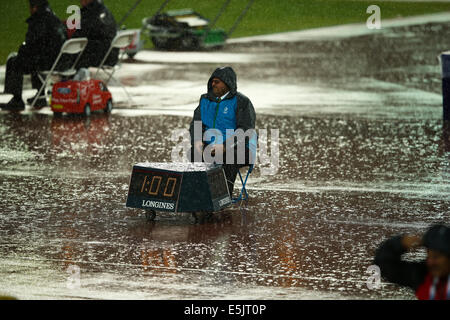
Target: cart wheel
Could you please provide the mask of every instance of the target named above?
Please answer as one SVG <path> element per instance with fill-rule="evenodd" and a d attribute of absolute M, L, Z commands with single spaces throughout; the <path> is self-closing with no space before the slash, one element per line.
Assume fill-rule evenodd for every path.
<path fill-rule="evenodd" d="M 198 216 L 196 212 L 192 212 L 192 215 L 190 220 L 192 224 L 196 224 L 198 221 Z"/>
<path fill-rule="evenodd" d="M 110 113 L 112 111 L 113 105 L 111 100 L 108 100 L 108 101 L 104 110 L 105 113 Z"/>
<path fill-rule="evenodd" d="M 147 221 L 154 221 L 154 220 L 156 217 L 156 211 L 154 210 L 146 210 L 145 212 L 145 216 Z"/>
<path fill-rule="evenodd" d="M 91 109 L 89 104 L 86 104 L 85 108 L 84 109 L 84 115 L 88 117 L 91 115 Z"/>
<path fill-rule="evenodd" d="M 195 222 L 193 223 L 198 223 L 202 224 L 206 222 L 210 222 L 212 220 L 213 216 L 213 212 L 205 211 L 201 211 L 197 212 L 193 212 L 192 215 L 192 216 Z"/>
<path fill-rule="evenodd" d="M 197 48 L 198 46 L 198 42 L 196 38 L 194 38 L 194 36 L 187 34 L 180 38 L 181 46 L 182 49 L 191 50 L 193 50 Z"/>
<path fill-rule="evenodd" d="M 209 212 L 209 211 L 205 213 L 205 218 L 208 222 L 209 221 L 213 218 L 214 215 L 213 214 L 215 213 L 211 212 Z"/>
<path fill-rule="evenodd" d="M 155 47 L 155 48 L 160 49 L 167 49 L 168 45 L 168 40 L 163 37 L 151 37 L 151 39 Z"/>

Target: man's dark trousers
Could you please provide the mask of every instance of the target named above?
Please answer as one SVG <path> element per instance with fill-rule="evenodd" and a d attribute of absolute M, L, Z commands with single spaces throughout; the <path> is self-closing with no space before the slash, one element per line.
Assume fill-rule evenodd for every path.
<path fill-rule="evenodd" d="M 27 57 L 22 54 L 19 49 L 19 53 L 17 56 L 11 57 L 7 60 L 5 79 L 5 85 L 4 92 L 10 94 L 11 94 L 15 97 L 20 97 L 21 99 L 23 84 L 23 77 L 27 74 L 31 74 L 31 79 L 33 89 L 38 89 L 43 85 L 38 75 L 38 70 L 47 70 L 51 68 L 51 65 L 43 65 L 37 66 L 33 61 L 32 57 Z"/>
<path fill-rule="evenodd" d="M 238 173 L 241 167 L 248 166 L 253 163 L 254 163 L 254 159 L 251 159 L 251 152 L 249 148 L 245 147 L 245 161 L 243 164 L 238 162 L 238 149 L 235 145 L 234 150 L 234 156 L 233 163 L 226 163 L 226 153 L 224 153 L 223 158 L 223 162 L 222 167 L 224 171 L 225 177 L 227 181 L 228 188 L 231 199 L 232 197 L 234 188 L 234 184 Z M 195 155 L 194 146 L 191 149 L 191 157 L 190 162 L 194 161 Z M 204 163 L 203 155 L 197 155 Z"/>

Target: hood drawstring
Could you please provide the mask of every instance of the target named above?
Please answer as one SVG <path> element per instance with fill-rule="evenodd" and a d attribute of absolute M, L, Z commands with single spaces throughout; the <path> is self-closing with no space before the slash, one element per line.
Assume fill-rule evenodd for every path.
<path fill-rule="evenodd" d="M 219 109 L 219 107 L 221 100 L 222 99 L 218 98 L 216 106 L 215 114 L 213 122 L 213 128 L 215 128 L 216 121 Z"/>

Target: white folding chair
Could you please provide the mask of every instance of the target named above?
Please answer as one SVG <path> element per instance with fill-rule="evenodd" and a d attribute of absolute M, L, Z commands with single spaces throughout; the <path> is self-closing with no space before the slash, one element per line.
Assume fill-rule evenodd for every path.
<path fill-rule="evenodd" d="M 32 109 L 40 96 L 44 89 L 44 96 L 48 102 L 47 92 L 46 88 L 52 76 L 57 76 L 55 75 L 64 76 L 71 76 L 76 74 L 76 70 L 75 67 L 78 62 L 80 57 L 86 46 L 88 42 L 88 38 L 78 38 L 74 39 L 66 40 L 61 48 L 59 53 L 53 65 L 49 71 L 39 71 L 38 75 L 40 79 L 43 82 L 31 105 Z M 71 68 L 61 71 L 55 70 L 62 57 L 65 54 L 78 54 L 76 59 Z M 42 74 L 46 75 L 45 79 L 40 75 Z"/>
<path fill-rule="evenodd" d="M 105 65 L 107 59 L 114 48 L 124 49 L 132 44 L 137 34 L 141 30 L 137 29 L 132 29 L 128 30 L 122 30 L 118 31 L 115 37 L 112 41 L 110 47 L 102 61 L 98 67 L 97 71 L 95 74 L 94 78 L 98 78 L 99 72 L 101 70 L 108 75 L 108 79 L 106 80 L 106 84 L 108 84 L 112 77 L 122 87 L 128 97 L 129 104 L 132 99 L 130 95 L 123 84 L 119 81 L 113 77 L 113 75 L 120 62 L 126 52 L 127 51 L 123 50 L 119 58 L 118 65 L 112 66 Z"/>

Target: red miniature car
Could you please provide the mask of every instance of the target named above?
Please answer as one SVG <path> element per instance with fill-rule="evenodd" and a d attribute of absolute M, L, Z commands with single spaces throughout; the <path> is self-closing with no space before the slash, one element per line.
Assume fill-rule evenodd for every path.
<path fill-rule="evenodd" d="M 104 82 L 100 80 L 93 79 L 82 81 L 69 80 L 59 82 L 53 85 L 51 101 L 51 110 L 57 115 L 64 113 L 62 112 L 83 114 L 90 117 L 91 112 L 99 110 L 104 110 L 104 112 L 111 112 L 113 106 L 112 101 L 112 96 Z"/>

